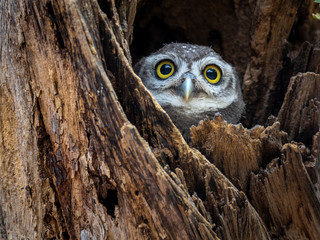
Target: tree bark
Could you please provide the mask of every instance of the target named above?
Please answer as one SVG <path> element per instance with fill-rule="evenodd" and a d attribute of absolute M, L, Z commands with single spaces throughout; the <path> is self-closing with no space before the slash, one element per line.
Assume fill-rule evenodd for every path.
<path fill-rule="evenodd" d="M 301 74 L 292 78 L 278 117 L 270 126 L 247 129 L 240 125 L 227 124 L 221 117 L 204 121 L 197 127 L 191 128 L 191 141 L 188 145 L 168 116 L 150 94 L 132 70 L 130 48 L 133 37 L 133 25 L 138 7 L 138 0 L 113 1 L 25 0 L 0 1 L 1 70 L 0 75 L 0 239 L 233 239 L 316 239 L 320 238 L 319 179 L 320 141 L 319 123 L 320 76 L 314 73 Z M 245 63 L 245 56 L 250 56 L 244 79 L 244 95 L 248 102 L 249 122 L 260 121 L 267 117 L 272 100 L 272 92 L 278 84 L 276 78 L 282 69 L 282 56 L 274 47 L 284 49 L 283 42 L 288 36 L 302 1 L 291 1 L 284 9 L 280 0 L 275 2 L 267 1 L 234 1 L 236 16 L 245 19 L 241 29 L 246 32 L 250 20 L 245 13 L 254 9 L 251 48 L 257 54 L 237 52 L 241 64 Z M 318 64 L 305 62 L 306 58 L 318 59 L 317 46 L 309 44 L 298 58 L 306 63 L 306 69 L 318 70 Z M 250 90 L 265 92 L 261 100 Z M 239 41 L 246 47 L 247 34 L 243 34 Z M 269 36 L 261 35 L 267 24 Z M 253 114 L 253 110 L 261 107 L 261 111 Z M 295 63 L 288 59 L 288 66 Z"/>
<path fill-rule="evenodd" d="M 263 124 L 269 114 L 271 114 L 277 98 L 279 82 L 278 76 L 282 68 L 282 53 L 285 46 L 285 41 L 282 39 L 287 39 L 291 31 L 298 9 L 302 2 L 301 0 L 290 1 L 286 7 L 283 7 L 286 2 L 281 0 L 275 1 L 257 1 L 255 12 L 254 11 L 256 21 L 253 25 L 251 48 L 253 57 L 249 61 L 244 78 L 243 90 L 245 98 L 245 102 L 248 104 L 247 111 L 250 112 L 248 120 L 251 123 L 258 123 Z"/>

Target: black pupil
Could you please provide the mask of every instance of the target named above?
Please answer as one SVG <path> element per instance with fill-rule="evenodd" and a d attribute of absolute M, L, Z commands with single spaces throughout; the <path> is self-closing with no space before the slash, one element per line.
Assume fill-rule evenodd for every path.
<path fill-rule="evenodd" d="M 170 74 L 172 70 L 172 66 L 169 64 L 163 64 L 165 65 L 161 66 L 160 70 L 161 74 L 166 75 Z"/>
<path fill-rule="evenodd" d="M 214 80 L 217 78 L 218 74 L 216 70 L 212 68 L 210 68 L 206 71 L 206 75 L 209 79 Z"/>

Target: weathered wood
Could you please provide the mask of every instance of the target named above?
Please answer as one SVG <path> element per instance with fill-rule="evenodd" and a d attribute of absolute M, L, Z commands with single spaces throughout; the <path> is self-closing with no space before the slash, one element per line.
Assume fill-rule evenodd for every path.
<path fill-rule="evenodd" d="M 264 166 L 274 158 L 279 156 L 283 144 L 287 142 L 287 133 L 280 131 L 280 124 L 277 122 L 270 127 L 266 128 L 259 126 L 253 128 L 249 130 L 244 128 L 242 125 L 234 125 L 226 123 L 220 116 L 211 121 L 207 120 L 200 123 L 198 127 L 191 127 L 191 145 L 198 149 L 207 157 L 209 161 L 213 163 L 242 191 L 247 192 L 248 188 L 248 183 L 251 172 L 258 172 L 260 168 Z"/>
<path fill-rule="evenodd" d="M 271 234 L 277 236 L 282 235 L 284 239 L 319 239 L 320 235 L 320 201 L 317 196 L 316 191 L 312 183 L 303 163 L 303 158 L 304 146 L 300 146 L 295 144 L 288 144 L 283 146 L 281 159 L 276 159 L 269 164 L 266 169 L 262 171 L 257 175 L 252 174 L 250 186 L 250 193 L 253 204 L 266 224 L 269 228 Z"/>
<path fill-rule="evenodd" d="M 270 239 L 262 222 L 244 195 L 241 195 L 221 173 L 201 155 L 196 151 L 190 149 L 183 139 L 181 135 L 173 125 L 167 114 L 163 111 L 146 90 L 139 79 L 137 79 L 129 66 L 124 61 L 110 67 L 111 71 L 115 73 L 118 77 L 118 81 L 115 82 L 115 87 L 117 94 L 126 114 L 131 122 L 137 127 L 141 135 L 148 141 L 152 148 L 155 155 L 163 165 L 167 164 L 172 171 L 178 171 L 183 176 L 181 182 L 185 182 L 185 187 L 191 194 L 196 193 L 201 198 L 196 198 L 199 205 L 202 201 L 207 210 L 202 212 L 209 222 L 215 226 L 218 236 L 227 239 L 253 239 L 257 238 L 264 239 Z M 116 44 L 111 41 L 106 43 L 106 45 L 115 49 L 105 48 L 105 56 L 112 58 L 111 52 L 116 52 L 115 57 L 119 59 L 123 58 Z M 243 219 L 246 219 L 251 223 L 244 226 L 247 230 L 243 235 L 238 225 L 243 222 Z M 236 217 L 232 208 L 237 209 L 238 216 Z M 110 36 L 104 39 L 112 39 Z M 239 213 L 244 211 L 244 215 Z M 233 199 L 237 200 L 235 203 Z"/>
<path fill-rule="evenodd" d="M 320 131 L 316 133 L 313 138 L 313 144 L 311 152 L 312 152 L 312 157 L 307 158 L 307 162 L 305 164 L 306 168 L 308 172 L 312 182 L 314 185 L 318 199 L 320 199 Z"/>
<path fill-rule="evenodd" d="M 286 46 L 286 50 L 284 51 L 288 52 L 284 55 L 288 55 L 284 58 L 283 68 L 281 71 L 281 75 L 280 77 L 282 78 L 281 91 L 283 98 L 281 100 L 281 105 L 282 103 L 286 92 L 289 85 L 289 84 L 291 77 L 297 75 L 298 73 L 302 73 L 307 72 L 310 56 L 312 52 L 312 44 L 306 41 L 302 45 L 299 49 L 299 51 L 297 55 L 295 52 L 294 56 L 290 56 L 290 54 L 294 54 L 289 50 L 289 45 Z"/>
<path fill-rule="evenodd" d="M 58 200 L 52 185 L 52 180 L 47 174 L 37 140 L 37 129 L 39 117 L 36 107 L 35 97 L 37 93 L 33 91 L 31 85 L 33 77 L 28 64 L 29 57 L 27 53 L 25 36 L 26 28 L 26 7 L 23 1 L 0 1 L 0 34 L 1 44 L 0 51 L 1 55 L 0 66 L 0 160 L 0 199 L 5 229 L 4 239 L 20 239 L 24 238 L 35 239 L 56 237 L 61 238 L 67 235 Z M 40 63 L 39 68 L 43 67 Z"/>
<path fill-rule="evenodd" d="M 113 25 L 104 16 L 99 14 L 98 5 L 92 1 L 90 7 L 93 12 L 78 12 L 88 4 L 79 2 L 74 6 L 67 2 L 61 3 L 57 2 L 52 6 L 54 11 L 58 13 L 62 12 L 68 17 L 59 23 L 67 29 L 59 28 L 69 51 L 65 53 L 70 56 L 59 69 L 53 61 L 60 56 L 51 48 L 52 44 L 45 43 L 36 24 L 32 25 L 34 31 L 30 30 L 26 36 L 30 40 L 35 39 L 43 43 L 39 49 L 31 48 L 38 52 L 46 52 L 46 57 L 36 52 L 32 52 L 30 62 L 33 67 L 39 62 L 51 69 L 55 69 L 56 78 L 36 69 L 33 70 L 35 84 L 34 89 L 40 89 L 39 103 L 46 132 L 49 136 L 52 146 L 52 153 L 49 165 L 63 212 L 70 237 L 76 239 L 81 237 L 88 238 L 104 238 L 108 236 L 115 239 L 158 239 L 162 238 L 179 239 L 199 239 L 201 235 L 193 230 L 198 228 L 198 221 L 215 238 L 210 226 L 194 207 L 183 196 L 179 197 L 182 193 L 160 166 L 150 151 L 146 143 L 138 134 L 136 130 L 127 120 L 116 98 L 102 62 L 101 52 L 92 51 L 95 49 L 103 49 L 98 39 L 91 38 L 86 29 L 96 32 L 99 26 L 109 38 L 105 39 L 119 54 L 105 60 L 116 63 L 116 57 L 119 62 L 127 64 L 124 68 L 130 69 L 128 62 L 113 33 Z M 30 4 L 37 11 L 42 11 L 37 6 Z M 197 218 L 194 223 L 188 218 Z M 89 40 L 82 40 L 85 35 Z M 48 55 L 48 51 L 52 54 L 52 58 Z M 46 22 L 46 18 L 39 21 Z M 90 226 L 93 222 L 95 227 Z"/>
<path fill-rule="evenodd" d="M 278 116 L 282 129 L 288 133 L 289 140 L 301 141 L 308 145 L 312 145 L 312 138 L 315 133 L 320 130 L 320 75 L 312 73 L 307 73 L 303 74 L 299 74 L 291 79 L 285 99 Z"/>
<path fill-rule="evenodd" d="M 191 128 L 191 135 L 192 145 L 196 147 L 230 179 L 233 183 L 250 196 L 250 200 L 264 221 L 272 236 L 280 236 L 284 239 L 318 239 L 320 235 L 320 200 L 318 191 L 319 181 L 319 133 L 314 138 L 313 151 L 308 151 L 303 144 L 286 144 L 288 136 L 285 132 L 279 131 L 280 127 L 279 121 L 275 123 L 270 128 L 256 127 L 250 130 L 245 129 L 240 125 L 236 126 L 226 123 L 220 116 L 211 121 L 206 120 L 197 127 Z"/>
<path fill-rule="evenodd" d="M 239 222 L 245 217 L 251 224 L 244 225 L 249 229 L 245 235 L 255 238 L 269 239 L 266 229 L 253 208 L 247 201 L 216 168 L 197 152 L 189 148 L 176 128 L 147 92 L 133 72 L 125 54 L 117 40 L 122 38 L 121 29 L 117 27 L 117 19 L 110 20 L 100 12 L 97 3 L 78 2 L 74 4 L 64 1 L 49 2 L 45 5 L 27 1 L 20 11 L 27 10 L 26 21 L 19 30 L 23 32 L 25 55 L 29 60 L 21 65 L 21 70 L 28 70 L 23 76 L 22 83 L 14 87 L 20 95 L 26 83 L 30 87 L 26 96 L 20 96 L 21 100 L 30 103 L 27 108 L 32 124 L 26 134 L 36 143 L 32 158 L 17 158 L 17 164 L 22 164 L 21 160 L 38 174 L 37 165 L 46 173 L 39 186 L 29 182 L 25 189 L 30 206 L 37 204 L 39 211 L 22 212 L 17 209 L 13 216 L 17 219 L 38 219 L 36 227 L 32 221 L 24 228 L 14 231 L 15 225 L 7 224 L 14 221 L 5 216 L 8 238 L 18 238 L 25 237 L 38 239 L 53 236 L 57 238 L 86 239 L 93 238 L 134 239 L 219 239 L 212 229 L 213 225 L 212 219 L 217 223 L 218 234 L 230 239 L 234 231 L 240 231 L 234 221 L 233 208 L 239 208 Z M 163 125 L 158 130 L 176 135 L 164 135 L 175 157 L 181 157 L 181 165 L 188 180 L 184 190 L 174 182 L 159 164 L 146 143 L 139 135 L 134 126 L 128 122 L 116 98 L 107 74 L 111 75 L 102 61 L 102 49 L 105 54 L 106 64 L 111 70 L 115 80 L 123 84 L 123 93 L 132 93 L 125 98 L 120 92 L 119 97 L 132 102 L 142 101 L 141 107 L 136 110 L 163 118 Z M 13 123 L 23 118 L 23 112 L 8 108 L 11 99 L 2 97 L 3 105 L 7 107 L 5 116 L 1 117 L 3 138 L 11 149 L 17 148 L 17 143 L 8 142 Z M 194 192 L 205 193 L 211 197 L 211 203 L 217 213 L 226 213 L 224 218 L 204 218 L 192 202 L 189 191 Z M 58 202 L 63 219 L 50 208 L 46 212 L 43 208 L 47 199 L 43 196 L 44 190 L 38 187 L 46 183 L 51 201 L 46 204 Z M 8 174 L 3 176 L 1 190 L 10 193 L 16 186 L 8 181 L 13 171 L 4 171 Z M 14 203 L 8 194 L 3 200 L 3 211 L 7 217 Z M 98 34 L 99 28 L 106 45 L 104 49 L 97 37 L 92 37 L 89 32 Z M 10 162 L 10 156 L 1 158 L 4 165 Z M 199 176 L 208 176 L 191 178 L 195 170 Z M 23 198 L 25 194 L 21 187 L 18 192 Z M 125 110 L 132 109 L 132 104 L 127 104 Z M 217 193 L 224 204 L 217 202 Z M 144 95 L 130 98 L 135 93 Z M 213 186 L 208 183 L 213 181 L 218 182 Z M 143 108 L 143 103 L 147 104 L 149 108 Z M 240 203 L 232 202 L 235 197 Z M 79 11 L 88 8 L 92 11 Z M 244 211 L 247 215 L 243 216 L 240 211 Z M 12 99 L 20 99 L 14 95 Z M 194 167 L 190 168 L 190 160 Z M 3 130 L 5 126 L 9 133 Z M 201 200 L 196 198 L 201 206 Z M 114 28 L 118 35 L 113 33 Z"/>
<path fill-rule="evenodd" d="M 267 118 L 271 114 L 277 99 L 277 87 L 279 83 L 278 75 L 282 68 L 282 54 L 285 44 L 284 39 L 288 38 L 297 13 L 298 8 L 302 2 L 301 0 L 296 0 L 288 2 L 283 0 L 272 1 L 257 1 L 254 18 L 257 19 L 253 26 L 251 37 L 251 55 L 252 57 L 248 65 L 243 81 L 243 89 L 244 99 L 247 105 L 247 114 L 246 125 L 260 124 L 264 124 Z"/>
<path fill-rule="evenodd" d="M 319 74 L 320 74 L 320 40 L 313 45 L 312 51 L 310 55 L 308 69 L 308 71 L 313 72 Z"/>
<path fill-rule="evenodd" d="M 3 240 L 1 239 L 5 239 L 9 238 L 7 237 L 7 233 L 6 228 L 4 224 L 4 218 L 2 210 L 2 208 L 0 205 L 0 239 Z"/>
<path fill-rule="evenodd" d="M 0 82 L 0 236 L 4 239 L 233 239 L 269 239 L 273 238 L 296 239 L 294 235 L 316 239 L 319 228 L 319 164 L 320 132 L 313 136 L 313 142 L 307 150 L 303 144 L 287 143 L 287 134 L 281 131 L 278 121 L 268 128 L 261 126 L 248 130 L 240 126 L 228 125 L 219 117 L 211 121 L 205 121 L 196 128 L 192 128 L 192 148 L 187 144 L 168 116 L 153 98 L 132 70 L 129 46 L 133 36 L 133 25 L 138 1 L 124 1 L 104 0 L 92 1 L 44 0 L 36 2 L 31 0 L 0 1 L 0 37 L 1 41 Z M 248 48 L 249 23 L 267 19 L 272 24 L 270 40 L 285 39 L 294 15 L 268 18 L 261 7 L 262 1 L 234 1 L 237 18 L 242 19 L 237 46 Z M 238 50 L 234 58 L 241 63 L 254 62 L 256 58 L 246 59 L 253 54 Z M 272 20 L 282 21 L 279 26 L 287 25 L 285 32 L 276 38 L 278 28 Z M 282 14 L 284 10 L 277 0 L 269 9 L 276 9 L 276 14 Z M 261 60 L 277 58 L 278 52 L 273 51 Z M 233 35 L 234 25 L 224 31 L 224 37 Z M 259 23 L 254 29 L 252 37 L 259 36 Z M 265 51 L 269 51 L 273 45 L 263 41 Z M 307 111 L 303 116 L 313 115 L 312 108 L 302 108 Z M 292 10 L 298 2 L 288 4 L 288 12 Z M 292 101 L 285 101 L 288 109 L 292 108 Z M 232 39 L 228 39 L 224 47 L 232 45 Z M 220 2 L 221 9 L 230 9 Z M 287 193 L 289 202 L 280 200 L 285 198 Z M 300 179 L 297 184 L 289 179 Z M 310 226 L 303 226 L 304 219 Z M 303 196 L 301 201 L 294 196 Z M 280 224 L 289 226 L 284 229 Z"/>

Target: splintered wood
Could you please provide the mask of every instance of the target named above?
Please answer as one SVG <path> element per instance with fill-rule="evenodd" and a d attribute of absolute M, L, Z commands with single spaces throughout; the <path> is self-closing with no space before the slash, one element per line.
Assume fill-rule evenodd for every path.
<path fill-rule="evenodd" d="M 272 236 L 282 236 L 286 239 L 319 239 L 320 233 L 320 227 L 319 168 L 320 164 L 319 145 L 319 128 L 320 75 L 309 73 L 305 73 L 292 78 L 289 87 L 283 106 L 279 114 L 279 121 L 268 127 L 257 126 L 248 130 L 239 125 L 228 124 L 219 116 L 212 121 L 206 120 L 200 123 L 198 127 L 191 127 L 191 145 L 196 148 L 221 170 L 224 175 L 249 197 L 250 201 L 268 228 Z M 292 140 L 303 140 L 310 144 L 306 146 L 300 142 L 289 142 Z M 288 130 L 288 134 L 280 129 Z"/>

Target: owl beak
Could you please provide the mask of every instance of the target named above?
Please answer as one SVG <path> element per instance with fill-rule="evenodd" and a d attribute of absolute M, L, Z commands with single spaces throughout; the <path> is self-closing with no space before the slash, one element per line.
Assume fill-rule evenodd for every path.
<path fill-rule="evenodd" d="M 190 99 L 191 94 L 194 88 L 194 86 L 192 82 L 192 78 L 188 76 L 185 80 L 181 86 L 182 92 L 183 92 L 183 96 L 186 102 L 188 102 Z"/>

